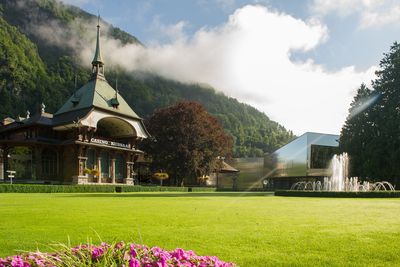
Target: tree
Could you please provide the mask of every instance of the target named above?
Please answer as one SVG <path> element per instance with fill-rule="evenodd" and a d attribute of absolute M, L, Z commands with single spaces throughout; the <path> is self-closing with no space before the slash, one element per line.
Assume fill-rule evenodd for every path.
<path fill-rule="evenodd" d="M 377 78 L 372 83 L 372 90 L 367 89 L 363 84 L 359 89 L 350 109 L 350 114 L 346 121 L 341 133 L 340 143 L 343 150 L 347 150 L 350 154 L 352 161 L 352 165 L 353 175 L 397 182 L 400 175 L 400 170 L 399 166 L 400 158 L 400 109 L 399 105 L 400 101 L 400 44 L 396 42 L 392 46 L 389 53 L 385 54 L 380 63 L 380 70 L 376 72 Z"/>
<path fill-rule="evenodd" d="M 371 101 L 372 91 L 363 83 L 358 90 L 356 95 L 350 106 L 349 114 L 341 131 L 340 142 L 340 148 L 342 152 L 348 152 L 351 156 L 351 168 L 350 172 L 352 176 L 365 177 L 367 176 L 365 172 L 365 166 L 368 161 L 365 152 L 367 150 L 370 132 L 371 122 L 369 114 L 373 102 Z"/>
<path fill-rule="evenodd" d="M 231 156 L 233 142 L 231 136 L 226 134 L 223 128 L 215 117 L 211 116 L 199 103 L 183 101 L 169 107 L 157 110 L 146 123 L 149 131 L 153 137 L 153 141 L 148 141 L 144 143 L 144 148 L 146 152 L 150 154 L 153 160 L 153 164 L 157 169 L 161 169 L 169 173 L 173 184 L 178 185 L 182 183 L 187 184 L 193 184 L 197 183 L 197 177 L 210 173 L 214 168 L 216 164 L 216 158 L 219 156 Z"/>

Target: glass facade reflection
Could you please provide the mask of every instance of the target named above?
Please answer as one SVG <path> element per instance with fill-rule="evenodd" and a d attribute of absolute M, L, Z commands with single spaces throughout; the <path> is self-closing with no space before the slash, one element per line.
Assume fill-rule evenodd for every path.
<path fill-rule="evenodd" d="M 320 177 L 329 175 L 329 166 L 330 160 L 334 154 L 338 153 L 338 142 L 339 136 L 337 135 L 315 133 L 307 132 L 281 148 L 275 151 L 273 155 L 275 164 L 275 169 L 270 177 Z"/>

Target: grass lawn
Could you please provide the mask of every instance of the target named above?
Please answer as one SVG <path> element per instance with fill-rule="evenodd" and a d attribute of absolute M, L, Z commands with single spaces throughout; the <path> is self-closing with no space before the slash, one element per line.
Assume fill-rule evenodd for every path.
<path fill-rule="evenodd" d="M 105 241 L 125 240 L 139 242 L 151 246 L 159 246 L 169 250 L 178 247 L 192 250 L 201 255 L 216 255 L 226 261 L 236 262 L 240 266 L 369 266 L 400 266 L 400 199 L 347 199 L 276 197 L 259 193 L 151 193 L 93 194 L 0 194 L 0 257 L 15 254 L 17 250 L 34 250 L 37 246 L 42 250 L 48 250 L 47 245 L 57 242 L 67 243 L 68 237 L 73 245 L 86 241 L 89 236 L 96 243 L 100 242 L 97 234 Z"/>

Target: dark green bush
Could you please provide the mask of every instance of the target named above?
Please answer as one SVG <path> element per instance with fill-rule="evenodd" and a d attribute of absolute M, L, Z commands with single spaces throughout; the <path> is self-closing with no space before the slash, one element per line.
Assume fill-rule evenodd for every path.
<path fill-rule="evenodd" d="M 16 184 L 11 185 L 9 184 L 0 184 L 0 193 L 73 193 L 96 192 L 115 192 L 115 186 L 105 185 L 38 185 Z"/>
<path fill-rule="evenodd" d="M 192 192 L 215 192 L 217 191 L 216 188 L 212 187 L 192 187 Z"/>
<path fill-rule="evenodd" d="M 188 192 L 188 187 L 146 186 L 113 185 L 49 185 L 27 184 L 0 184 L 0 193 L 92 193 L 103 193 L 126 192 Z M 208 192 L 215 191 L 215 188 L 197 187 L 193 187 L 192 190 L 194 192 Z"/>
<path fill-rule="evenodd" d="M 219 192 L 263 192 L 268 191 L 263 188 L 239 188 L 235 189 L 231 188 L 219 188 L 215 190 Z"/>
<path fill-rule="evenodd" d="M 382 191 L 360 192 L 338 192 L 316 191 L 303 191 L 285 190 L 280 191 L 276 191 L 274 196 L 281 196 L 304 197 L 320 197 L 343 198 L 400 198 L 400 191 Z"/>

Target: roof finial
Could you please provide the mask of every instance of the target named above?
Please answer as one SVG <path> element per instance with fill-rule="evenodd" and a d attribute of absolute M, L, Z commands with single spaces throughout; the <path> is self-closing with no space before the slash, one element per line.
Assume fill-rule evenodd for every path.
<path fill-rule="evenodd" d="M 97 33 L 96 46 L 95 54 L 92 63 L 92 69 L 93 75 L 96 75 L 96 78 L 98 74 L 103 75 L 104 75 L 104 63 L 101 55 L 100 42 L 100 15 L 98 15 Z"/>
<path fill-rule="evenodd" d="M 40 106 L 40 110 L 41 114 L 45 113 L 45 109 L 46 107 L 44 103 L 42 102 Z"/>

